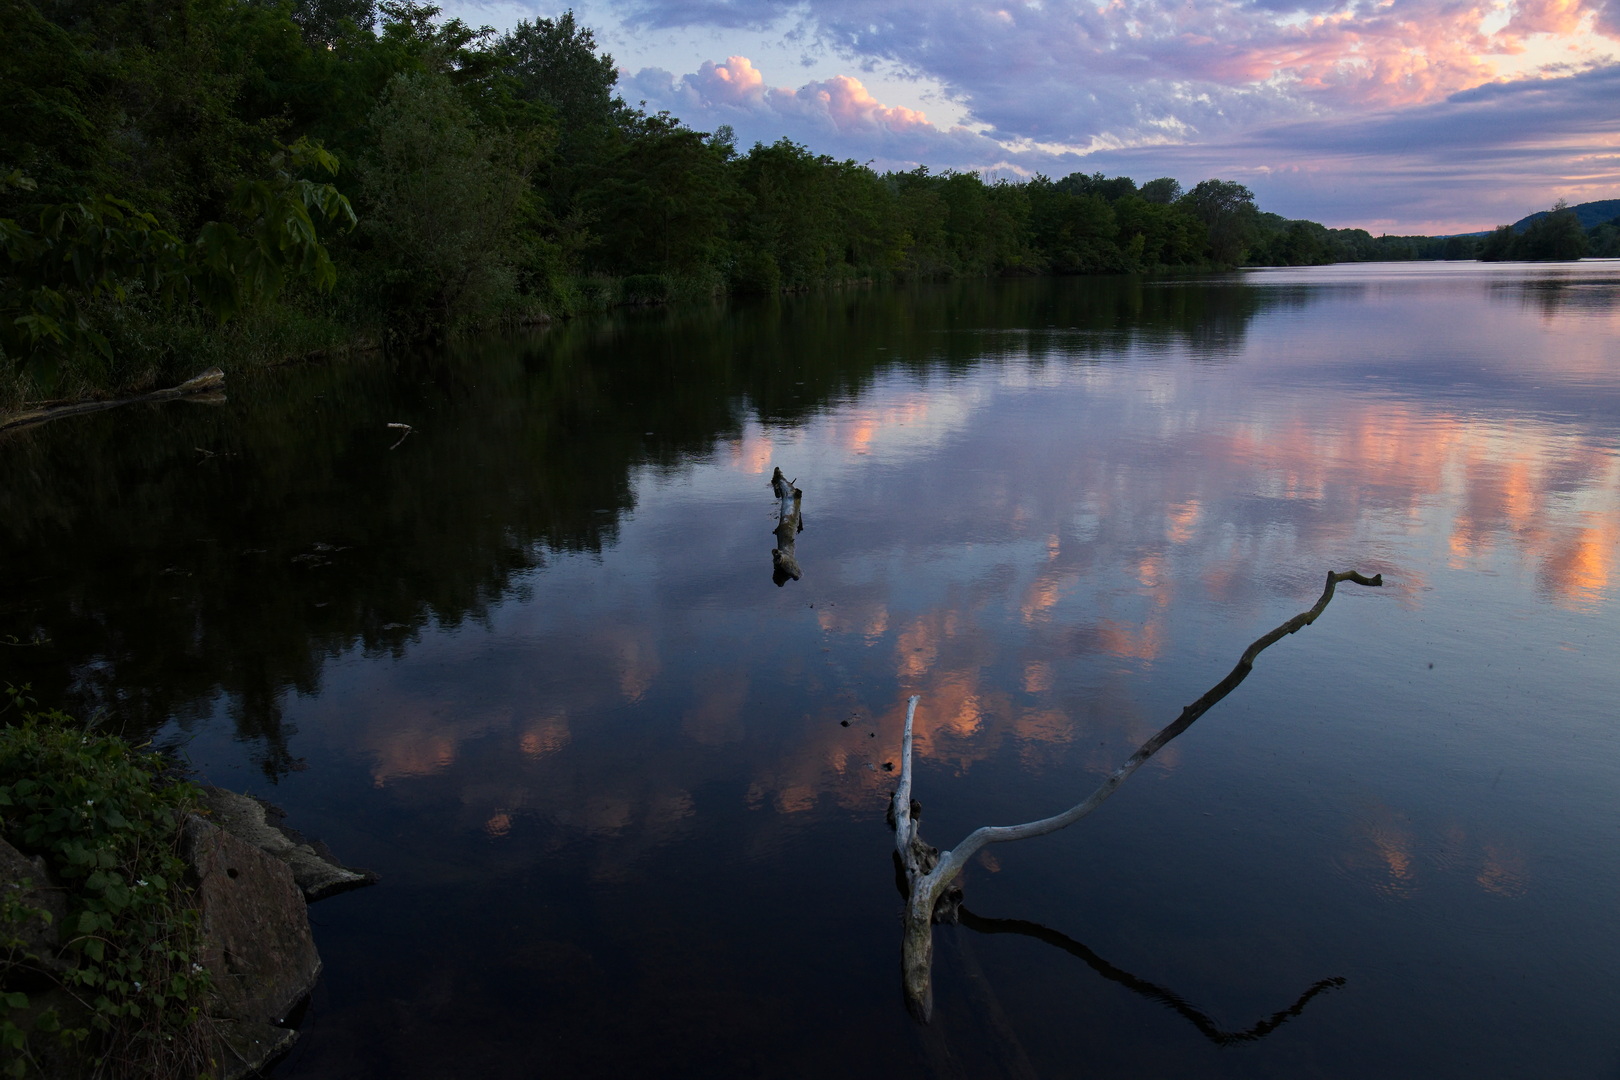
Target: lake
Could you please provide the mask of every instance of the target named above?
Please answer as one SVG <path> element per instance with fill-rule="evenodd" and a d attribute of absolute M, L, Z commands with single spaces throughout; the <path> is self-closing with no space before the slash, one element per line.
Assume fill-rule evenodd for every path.
<path fill-rule="evenodd" d="M 269 798 L 301 829 L 383 880 L 310 909 L 326 970 L 278 1077 L 1620 1077 L 1620 581 L 1620 262 L 1552 265 L 1408 264 L 1340 266 L 1165 281 L 1075 279 L 981 282 L 628 312 L 520 335 L 229 378 L 227 404 L 134 406 L 0 437 L 0 640 L 0 679 L 176 750 L 204 780 Z M 1263 654 L 1248 680 L 1073 829 L 984 851 L 966 873 L 964 922 L 936 929 L 934 1023 L 913 1023 L 900 998 L 900 910 L 885 805 L 895 783 L 906 697 L 919 694 L 916 793 L 933 844 L 1066 809 L 1229 670 L 1247 643 L 1314 603 L 1329 569 L 1383 574 L 1382 589 L 1345 585 L 1321 619 Z M 772 581 L 775 466 L 803 489 L 802 581 Z"/>

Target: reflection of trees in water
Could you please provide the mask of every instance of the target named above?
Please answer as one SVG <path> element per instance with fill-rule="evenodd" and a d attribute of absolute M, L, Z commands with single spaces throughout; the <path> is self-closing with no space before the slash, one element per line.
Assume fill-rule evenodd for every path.
<path fill-rule="evenodd" d="M 0 638 L 47 636 L 49 644 L 5 651 L 0 679 L 33 683 L 40 700 L 85 712 L 104 704 L 131 734 L 150 733 L 171 717 L 187 728 L 209 715 L 222 694 L 239 737 L 252 741 L 272 778 L 296 766 L 281 715 L 286 692 L 315 693 L 326 658 L 352 649 L 400 655 L 423 627 L 481 620 L 519 574 L 545 565 L 548 551 L 596 551 L 615 540 L 619 515 L 631 507 L 633 468 L 673 469 L 739 433 L 749 411 L 777 423 L 803 420 L 859 393 L 885 371 L 968 367 L 985 359 L 1109 354 L 1138 341 L 1175 340 L 1214 354 L 1230 347 L 1264 303 L 1257 291 L 1234 285 L 1153 284 L 1131 279 L 970 283 L 913 290 L 856 290 L 735 308 L 695 305 L 571 322 L 540 334 L 450 347 L 426 356 L 354 359 L 326 367 L 232 377 L 227 406 L 129 409 L 14 434 L 0 448 L 0 560 L 11 581 L 0 606 Z M 390 421 L 412 424 L 414 436 L 395 450 Z"/>
<path fill-rule="evenodd" d="M 1598 314 L 1620 310 L 1620 283 L 1613 277 L 1588 277 L 1574 273 L 1520 280 L 1492 282 L 1490 295 L 1494 302 L 1506 302 L 1528 310 L 1535 310 L 1544 320 L 1569 311 Z"/>

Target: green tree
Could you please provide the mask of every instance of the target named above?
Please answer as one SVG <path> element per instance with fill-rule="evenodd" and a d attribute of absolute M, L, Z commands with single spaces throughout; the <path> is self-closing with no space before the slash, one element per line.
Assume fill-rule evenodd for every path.
<path fill-rule="evenodd" d="M 596 266 L 621 274 L 658 273 L 694 274 L 722 263 L 727 235 L 727 213 L 735 199 L 723 148 L 663 112 L 653 116 L 639 115 L 625 124 L 585 201 L 596 223 L 592 258 Z"/>
<path fill-rule="evenodd" d="M 371 31 L 378 14 L 376 0 L 296 0 L 290 16 L 303 32 L 305 40 L 325 46 L 332 46 L 353 36 L 359 31 Z"/>
<path fill-rule="evenodd" d="M 319 237 L 318 221 L 353 226 L 353 208 L 332 185 L 298 177 L 296 172 L 313 167 L 335 175 L 339 162 L 322 149 L 302 140 L 277 152 L 269 161 L 270 177 L 239 180 L 229 207 L 233 221 L 209 221 L 190 245 L 160 227 L 156 217 L 108 194 L 46 207 L 39 213 L 37 227 L 29 228 L 12 219 L 0 219 L 0 244 L 7 258 L 0 280 L 0 349 L 17 375 L 25 372 L 40 387 L 53 386 L 62 368 L 111 361 L 111 349 L 89 312 L 94 300 L 122 303 L 133 291 L 141 291 L 172 309 L 192 300 L 221 321 L 277 296 L 289 274 L 307 276 L 317 289 L 331 289 L 337 273 Z M 0 186 L 29 190 L 31 182 L 15 170 Z"/>
<path fill-rule="evenodd" d="M 555 19 L 523 20 L 494 44 L 494 55 L 503 72 L 515 80 L 519 97 L 552 110 L 559 132 L 556 150 L 539 180 L 548 192 L 553 216 L 579 234 L 592 222 L 586 213 L 584 191 L 600 178 L 604 162 L 623 146 L 617 139 L 620 120 L 635 125 L 636 119 L 614 91 L 618 75 L 611 55 L 598 53 L 593 30 L 579 26 L 571 9 Z"/>
<path fill-rule="evenodd" d="M 1113 206 L 1117 225 L 1119 242 L 1126 244 L 1140 243 L 1139 267 L 1146 270 L 1163 267 L 1188 267 L 1204 262 L 1205 226 L 1185 208 L 1168 203 L 1154 202 L 1138 196 L 1121 198 Z"/>
<path fill-rule="evenodd" d="M 395 75 L 371 114 L 370 125 L 376 135 L 372 149 L 358 162 L 362 215 L 361 236 L 376 266 L 388 307 L 418 329 L 448 326 L 460 316 L 491 317 L 514 297 L 513 265 L 517 254 L 513 227 L 521 214 L 528 188 L 526 174 L 537 147 L 505 143 L 477 119 L 467 100 L 446 74 L 423 71 Z"/>
<path fill-rule="evenodd" d="M 1514 250 L 1517 238 L 1511 225 L 1504 225 L 1498 227 L 1486 236 L 1482 242 L 1478 258 L 1482 261 L 1502 261 L 1515 258 Z"/>
<path fill-rule="evenodd" d="M 1243 261 L 1248 245 L 1256 236 L 1254 195 L 1246 186 L 1230 181 L 1210 179 L 1201 182 L 1179 199 L 1178 204 L 1187 207 L 1207 228 L 1210 257 L 1219 264 L 1236 265 Z"/>
<path fill-rule="evenodd" d="M 1549 213 L 1533 220 L 1514 243 L 1514 257 L 1538 261 L 1563 261 L 1579 259 L 1588 252 L 1588 239 L 1575 213 L 1561 198 Z"/>
<path fill-rule="evenodd" d="M 1046 259 L 1048 268 L 1056 273 L 1075 274 L 1121 272 L 1138 268 L 1127 264 L 1126 256 L 1115 241 L 1118 231 L 1114 210 L 1100 194 L 1075 194 L 1060 183 L 1038 175 L 1027 183 L 1030 211 L 1030 229 L 1034 244 Z"/>
<path fill-rule="evenodd" d="M 1140 187 L 1139 194 L 1144 201 L 1155 204 L 1168 205 L 1177 201 L 1183 193 L 1180 183 L 1171 177 L 1162 177 L 1147 182 Z"/>
<path fill-rule="evenodd" d="M 614 93 L 618 73 L 612 57 L 605 53 L 598 55 L 593 30 L 578 26 L 572 9 L 555 19 L 522 20 L 494 46 L 504 70 L 518 81 L 524 99 L 542 102 L 554 109 L 565 132 L 584 133 L 610 124 L 624 104 Z"/>
<path fill-rule="evenodd" d="M 1593 257 L 1604 258 L 1613 258 L 1620 257 L 1620 216 L 1610 221 L 1596 226 L 1588 231 L 1589 249 L 1588 254 Z"/>

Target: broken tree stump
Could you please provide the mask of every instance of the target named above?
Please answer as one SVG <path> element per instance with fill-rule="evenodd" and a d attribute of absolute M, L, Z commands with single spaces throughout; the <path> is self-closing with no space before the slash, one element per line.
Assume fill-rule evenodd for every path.
<path fill-rule="evenodd" d="M 780 588 L 789 580 L 801 580 L 802 573 L 796 559 L 795 540 L 798 533 L 803 531 L 802 508 L 802 491 L 786 478 L 778 466 L 770 481 L 773 492 L 779 500 L 779 520 L 774 532 L 778 545 L 772 549 L 773 581 Z"/>

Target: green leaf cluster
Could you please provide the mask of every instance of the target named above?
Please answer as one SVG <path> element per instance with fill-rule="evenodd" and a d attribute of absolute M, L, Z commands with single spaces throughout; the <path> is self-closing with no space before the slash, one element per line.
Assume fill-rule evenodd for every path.
<path fill-rule="evenodd" d="M 31 712 L 25 689 L 9 691 L 20 720 L 0 729 L 0 834 L 25 854 L 38 855 L 69 896 L 57 964 L 19 951 L 15 929 L 29 914 L 11 897 L 11 908 L 0 913 L 9 948 L 0 954 L 0 1041 L 8 1051 L 7 1070 L 16 1077 L 42 1067 L 63 1044 L 81 1043 L 96 1073 L 114 1076 L 194 1075 L 206 1064 L 209 1050 L 202 1007 L 211 982 L 199 959 L 199 922 L 177 849 L 181 816 L 197 805 L 199 792 L 191 783 L 167 779 L 161 756 L 140 752 L 119 738 L 97 732 L 59 712 Z M 27 987 L 43 984 L 64 990 L 73 1006 L 65 1010 L 32 1008 Z"/>
<path fill-rule="evenodd" d="M 221 322 L 277 295 L 289 274 L 304 274 L 316 289 L 329 290 L 336 281 L 336 270 L 317 233 L 316 220 L 354 226 L 356 219 L 348 200 L 331 185 L 295 176 L 299 169 L 318 168 L 335 175 L 339 162 L 320 146 L 301 139 L 269 157 L 269 178 L 244 178 L 236 183 L 228 208 L 240 225 L 215 220 L 204 224 L 190 245 L 161 227 L 156 217 L 115 196 L 93 195 L 71 203 L 50 204 L 38 209 L 35 227 L 25 227 L 12 218 L 0 218 L 0 247 L 7 261 L 0 282 L 0 352 L 41 386 L 50 387 L 60 366 L 112 361 L 112 347 L 88 314 L 98 298 L 122 303 L 137 291 L 171 309 L 192 301 Z M 38 186 L 18 169 L 0 179 L 0 190 L 34 191 Z"/>

